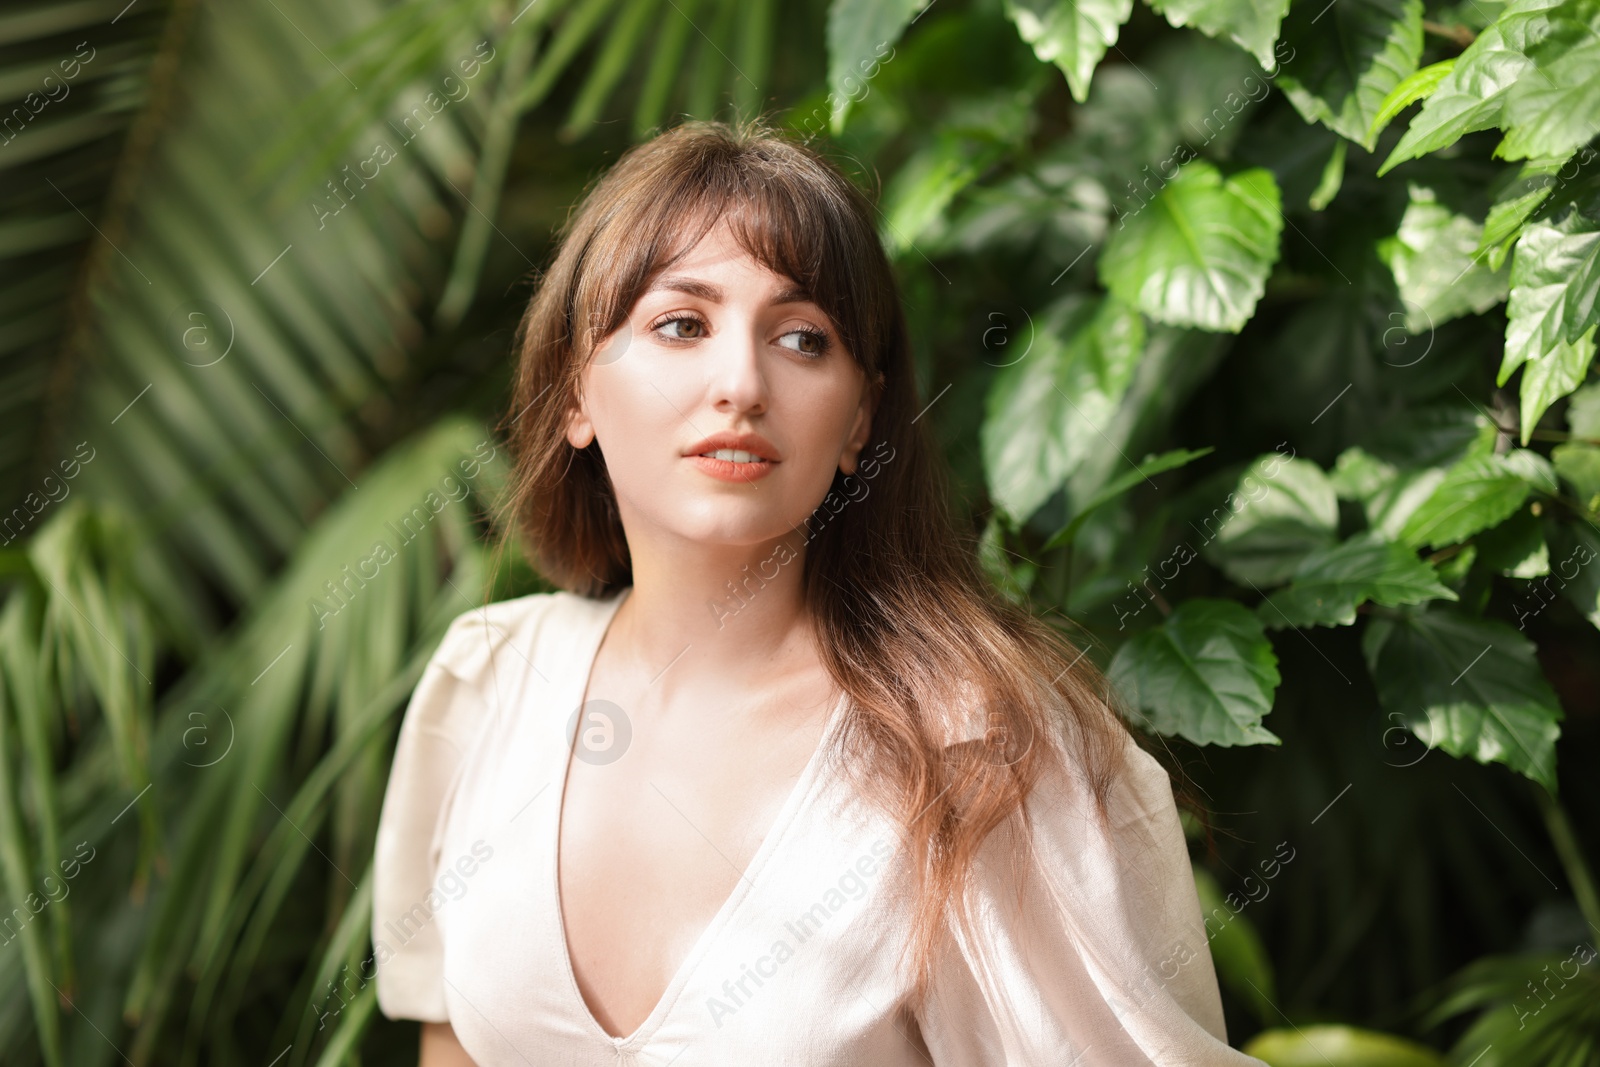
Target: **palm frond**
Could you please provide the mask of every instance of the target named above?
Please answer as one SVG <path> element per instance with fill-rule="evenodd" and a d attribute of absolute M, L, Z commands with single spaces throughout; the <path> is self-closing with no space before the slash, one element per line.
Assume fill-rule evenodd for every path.
<path fill-rule="evenodd" d="M 59 458 L 40 440 L 68 404 L 72 382 L 71 364 L 56 358 L 75 323 L 87 315 L 86 281 L 99 272 L 119 235 L 120 210 L 129 192 L 124 178 L 135 170 L 144 145 L 129 134 L 160 86 L 151 73 L 167 28 L 181 21 L 184 4 L 144 4 L 129 12 L 125 0 L 90 0 L 86 2 L 16 4 L 0 17 L 0 279 L 0 414 L 0 513 L 6 542 L 32 528 L 50 489 L 42 483 Z"/>

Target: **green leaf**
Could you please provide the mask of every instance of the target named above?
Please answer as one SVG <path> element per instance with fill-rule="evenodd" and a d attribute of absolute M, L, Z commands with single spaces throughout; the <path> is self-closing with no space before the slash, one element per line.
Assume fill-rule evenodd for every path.
<path fill-rule="evenodd" d="M 584 81 L 574 100 L 571 111 L 561 130 L 566 139 L 575 140 L 595 124 L 607 99 L 634 63 L 635 53 L 659 7 L 658 0 L 626 0 Z"/>
<path fill-rule="evenodd" d="M 1580 443 L 1566 443 L 1555 447 L 1552 451 L 1552 460 L 1557 473 L 1572 486 L 1581 505 L 1590 513 L 1600 514 L 1600 448 Z"/>
<path fill-rule="evenodd" d="M 1555 365 L 1541 370 L 1531 390 L 1525 377 L 1523 408 L 1541 414 L 1550 402 L 1564 394 L 1563 384 L 1581 385 L 1582 377 L 1574 378 L 1575 368 L 1593 354 L 1593 341 L 1585 339 L 1600 318 L 1596 305 L 1600 290 L 1600 220 L 1573 207 L 1557 221 L 1541 220 L 1529 224 L 1517 241 L 1513 255 L 1505 348 L 1496 384 L 1503 385 L 1521 364 L 1550 361 Z M 1527 441 L 1538 415 L 1531 421 L 1523 417 L 1523 444 Z"/>
<path fill-rule="evenodd" d="M 1395 86 L 1382 101 L 1369 130 L 1369 136 L 1373 139 L 1396 117 L 1410 105 L 1431 95 L 1455 66 L 1456 60 L 1452 58 L 1421 68 Z"/>
<path fill-rule="evenodd" d="M 564 73 L 605 22 L 617 0 L 594 0 L 588 3 L 576 4 L 543 49 L 539 62 L 515 99 L 518 111 L 531 109 L 542 103 Z"/>
<path fill-rule="evenodd" d="M 1543 456 L 1523 448 L 1508 453 L 1469 457 L 1448 469 L 1428 499 L 1411 514 L 1399 534 L 1399 541 L 1414 548 L 1429 545 L 1447 545 L 1461 541 L 1477 532 L 1497 525 L 1518 509 L 1534 488 L 1553 495 L 1557 489 L 1553 470 Z"/>
<path fill-rule="evenodd" d="M 1258 605 L 1257 613 L 1267 628 L 1350 625 L 1356 621 L 1356 606 L 1367 601 L 1390 606 L 1421 603 L 1432 599 L 1457 600 L 1457 595 L 1440 582 L 1432 566 L 1417 556 L 1414 550 L 1393 542 L 1369 530 L 1331 548 L 1314 551 L 1301 562 L 1290 585 Z"/>
<path fill-rule="evenodd" d="M 1581 388 L 1574 393 L 1565 413 L 1568 429 L 1574 436 L 1591 439 L 1600 443 L 1600 381 Z"/>
<path fill-rule="evenodd" d="M 1242 914 L 1245 900 L 1235 909 L 1231 902 L 1234 894 L 1224 895 L 1214 876 L 1206 868 L 1195 865 L 1193 872 L 1210 950 L 1218 978 L 1227 989 L 1251 1007 L 1259 1019 L 1273 1018 L 1276 995 L 1275 978 L 1270 959 L 1259 934 L 1249 919 Z M 1253 875 L 1244 879 L 1247 886 L 1255 879 Z"/>
<path fill-rule="evenodd" d="M 1226 179 L 1210 163 L 1196 161 L 1183 168 L 1145 207 L 1123 216 L 1101 255 L 1098 272 L 1109 290 L 1158 322 L 1237 334 L 1252 314 L 1279 253 L 1279 237 L 1283 224 L 1276 182 L 1269 171 L 1257 167 Z"/>
<path fill-rule="evenodd" d="M 1482 225 L 1443 206 L 1432 189 L 1413 184 L 1409 188 L 1409 203 L 1395 235 L 1378 243 L 1378 256 L 1389 266 L 1405 306 L 1405 328 L 1413 334 L 1425 332 L 1462 315 L 1482 312 L 1507 298 L 1508 278 L 1504 271 L 1491 271 L 1476 260 Z"/>
<path fill-rule="evenodd" d="M 842 132 L 852 102 L 863 94 L 863 90 L 916 16 L 929 5 L 930 0 L 833 0 L 829 10 L 826 32 L 827 41 L 830 124 L 835 137 Z"/>
<path fill-rule="evenodd" d="M 1600 515 L 1600 443 L 1600 382 L 1577 389 L 1567 407 L 1566 418 L 1569 432 L 1578 439 L 1561 445 L 1552 450 L 1552 460 L 1558 474 L 1572 485 L 1580 503 L 1587 511 Z"/>
<path fill-rule="evenodd" d="M 1152 475 L 1183 466 L 1214 451 L 1211 447 L 1198 450 L 1179 449 L 1156 455 L 1147 455 L 1134 468 L 1119 475 L 1107 483 L 1080 506 L 1071 520 L 1047 540 L 1042 549 L 1050 550 L 1071 542 L 1083 524 L 1100 506 L 1120 496 L 1148 479 Z"/>
<path fill-rule="evenodd" d="M 1209 36 L 1230 39 L 1252 54 L 1266 70 L 1272 71 L 1281 57 L 1274 54 L 1274 43 L 1278 40 L 1280 26 L 1290 6 L 1289 0 L 1151 0 L 1151 6 L 1166 17 L 1169 23 L 1175 27 L 1193 26 Z"/>
<path fill-rule="evenodd" d="M 1244 584 L 1275 584 L 1291 578 L 1303 559 L 1312 552 L 1335 544 L 1338 513 L 1336 494 L 1325 473 L 1312 461 L 1285 458 L 1275 453 L 1260 457 L 1242 474 L 1236 490 L 1193 527 L 1205 537 L 1204 553 L 1234 580 Z"/>
<path fill-rule="evenodd" d="M 1496 151 L 1504 159 L 1519 159 L 1569 155 L 1600 132 L 1600 4 L 1594 0 L 1570 0 L 1550 7 L 1543 36 L 1526 53 L 1534 67 L 1528 76 L 1519 80 L 1508 92 L 1502 122 L 1509 132 Z"/>
<path fill-rule="evenodd" d="M 643 69 L 633 115 L 633 129 L 636 137 L 642 138 L 657 126 L 667 107 L 668 100 L 683 71 L 689 37 L 695 26 L 697 0 L 675 0 L 671 17 L 667 17 L 649 42 L 652 54 L 648 66 Z M 745 79 L 741 77 L 735 84 L 745 86 Z"/>
<path fill-rule="evenodd" d="M 1057 65 L 1066 76 L 1073 99 L 1080 103 L 1086 101 L 1094 69 L 1109 48 L 1115 44 L 1121 27 L 1131 15 L 1132 0 L 1005 0 L 1006 12 L 1016 25 L 1021 38 L 1031 45 L 1040 61 Z"/>
<path fill-rule="evenodd" d="M 1560 162 L 1543 161 L 1526 165 L 1497 196 L 1486 217 L 1477 252 L 1486 255 L 1485 263 L 1493 270 L 1498 270 L 1510 253 L 1513 242 L 1519 237 L 1528 221 L 1550 196 L 1552 188 L 1556 187 Z"/>
<path fill-rule="evenodd" d="M 1497 574 L 1524 579 L 1536 578 L 1549 573 L 1549 555 L 1539 518 L 1532 508 L 1523 508 L 1493 529 L 1484 532 L 1474 539 L 1474 547 L 1480 550 L 1479 558 L 1483 566 Z"/>
<path fill-rule="evenodd" d="M 1301 3 L 1292 7 L 1283 27 L 1284 39 L 1294 47 L 1294 61 L 1285 63 L 1279 83 L 1296 109 L 1308 122 L 1319 122 L 1371 151 L 1376 141 L 1375 125 L 1388 96 L 1415 72 L 1422 47 L 1422 0 L 1344 0 L 1331 4 Z"/>
<path fill-rule="evenodd" d="M 1593 967 L 1593 948 L 1581 942 L 1577 947 L 1478 958 L 1452 977 L 1430 999 L 1438 1002 L 1419 1025 L 1430 1032 L 1446 1019 L 1471 1011 L 1475 1017 L 1451 1047 L 1451 1063 L 1480 1067 L 1576 1067 L 1600 1062 L 1600 969 Z M 1546 990 L 1530 1003 L 1531 990 Z M 1552 975 L 1560 974 L 1559 984 L 1549 983 Z"/>
<path fill-rule="evenodd" d="M 1551 562 L 1549 575 L 1536 584 L 1548 592 L 1551 582 L 1593 626 L 1600 629 L 1600 534 L 1593 525 L 1579 521 L 1573 523 L 1547 524 L 1545 532 Z M 1544 594 L 1534 594 L 1542 603 Z"/>
<path fill-rule="evenodd" d="M 25 761 L 12 755 L 11 720 L 27 717 L 22 703 L 31 693 L 9 694 L 7 684 L 0 684 L 0 772 L 5 782 L 0 791 L 0 880 L 8 907 L 23 909 L 24 921 L 17 923 L 15 913 L 7 912 L 6 949 L 12 940 L 21 941 L 16 950 L 38 1032 L 37 1040 L 45 1062 L 55 1067 L 64 1063 L 61 1053 L 61 1021 L 56 990 L 49 988 L 63 978 L 49 949 L 47 923 L 26 921 L 26 900 L 35 890 L 36 857 L 21 791 L 14 787 Z M 6 653 L 25 655 L 37 649 L 23 647 L 31 627 L 27 609 L 20 596 L 8 599 L 0 631 L 7 640 Z M 0 680 L 15 686 L 19 680 L 9 670 Z M 21 991 L 14 993 L 13 1011 L 20 1007 Z"/>
<path fill-rule="evenodd" d="M 1380 176 L 1399 164 L 1451 145 L 1466 133 L 1489 129 L 1499 123 L 1506 93 L 1522 78 L 1528 76 L 1533 65 L 1522 49 L 1545 30 L 1546 14 L 1543 10 L 1514 9 L 1505 13 L 1497 22 L 1480 33 L 1461 55 L 1425 104 L 1378 172 Z"/>
<path fill-rule="evenodd" d="M 1019 357 L 996 376 L 988 397 L 985 419 L 980 434 L 985 470 L 993 499 L 1018 522 L 1025 522 L 1090 454 L 1105 446 L 1101 428 L 1112 421 L 1144 347 L 1144 326 L 1137 312 L 1117 300 L 1072 295 L 1051 306 L 1033 327 Z"/>
<path fill-rule="evenodd" d="M 1111 683 L 1143 717 L 1146 727 L 1160 733 L 1181 736 L 1200 745 L 1279 744 L 1281 740 L 1261 725 L 1262 718 L 1271 711 L 1273 696 L 1280 679 L 1276 656 L 1258 618 L 1234 600 L 1199 598 L 1182 602 L 1160 626 L 1135 637 L 1119 648 L 1108 671 Z"/>
<path fill-rule="evenodd" d="M 378 1008 L 376 983 L 367 983 L 340 1010 L 340 1017 L 317 1061 L 316 1067 L 334 1067 L 351 1062 L 358 1051 L 366 1026 Z"/>
<path fill-rule="evenodd" d="M 1388 1034 L 1342 1025 L 1323 1024 L 1263 1031 L 1246 1044 L 1241 1051 L 1265 1062 L 1271 1067 L 1446 1067 L 1447 1061 L 1429 1048 Z"/>
<path fill-rule="evenodd" d="M 940 219 L 953 199 L 1005 153 L 1005 145 L 994 141 L 977 142 L 960 132 L 945 130 L 908 159 L 886 189 L 883 200 L 884 225 L 881 237 L 890 256 L 898 257 L 912 248 L 919 237 Z"/>
<path fill-rule="evenodd" d="M 1520 415 L 1522 444 L 1526 445 L 1539 420 L 1552 403 L 1569 394 L 1584 382 L 1596 352 L 1595 328 L 1591 327 L 1589 332 L 1572 344 L 1560 343 L 1542 357 L 1528 362 L 1523 372 L 1520 391 Z"/>
<path fill-rule="evenodd" d="M 1338 138 L 1320 176 L 1318 183 L 1308 197 L 1308 206 L 1314 211 L 1322 211 L 1335 198 L 1342 186 L 1347 152 L 1347 141 Z"/>
<path fill-rule="evenodd" d="M 1402 541 L 1402 532 L 1414 513 L 1432 498 L 1446 474 L 1447 465 L 1474 456 L 1490 454 L 1498 434 L 1485 418 L 1469 408 L 1463 408 L 1472 421 L 1463 422 L 1456 411 L 1445 409 L 1414 412 L 1407 418 L 1403 435 L 1389 446 L 1397 462 L 1390 462 L 1357 446 L 1345 450 L 1337 460 L 1331 481 L 1340 497 L 1361 503 L 1369 527 L 1393 541 Z M 1473 422 L 1482 422 L 1484 432 L 1473 439 Z"/>
<path fill-rule="evenodd" d="M 1363 636 L 1363 651 L 1382 704 L 1428 745 L 1483 763 L 1499 762 L 1556 792 L 1554 748 L 1563 715 L 1558 699 L 1541 672 L 1532 642 L 1504 623 L 1444 610 L 1432 610 L 1392 619 L 1375 619 Z"/>
<path fill-rule="evenodd" d="M 1393 479 L 1362 500 L 1363 508 L 1370 526 L 1392 540 L 1400 541 L 1404 530 L 1412 515 L 1431 498 L 1445 476 L 1445 469 L 1436 467 L 1416 469 L 1397 469 Z"/>

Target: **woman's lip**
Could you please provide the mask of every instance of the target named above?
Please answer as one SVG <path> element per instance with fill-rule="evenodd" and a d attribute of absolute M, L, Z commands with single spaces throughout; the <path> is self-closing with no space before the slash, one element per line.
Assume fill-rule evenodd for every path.
<path fill-rule="evenodd" d="M 737 483 L 747 483 L 756 481 L 770 473 L 777 465 L 774 461 L 764 460 L 742 463 L 718 459 L 703 455 L 693 455 L 688 457 L 703 473 L 722 481 Z"/>
<path fill-rule="evenodd" d="M 698 442 L 683 453 L 688 456 L 702 455 L 725 449 L 749 452 L 763 459 L 773 462 L 781 461 L 783 457 L 765 437 L 755 433 L 741 433 L 719 432 Z"/>

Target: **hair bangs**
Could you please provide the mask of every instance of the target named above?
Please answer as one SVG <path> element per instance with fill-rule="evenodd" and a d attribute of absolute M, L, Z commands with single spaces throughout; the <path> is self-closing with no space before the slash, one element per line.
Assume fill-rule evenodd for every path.
<path fill-rule="evenodd" d="M 765 269 L 799 286 L 832 321 L 846 349 L 871 377 L 877 377 L 884 365 L 883 332 L 872 328 L 871 303 L 851 298 L 852 279 L 859 274 L 867 240 L 875 250 L 876 234 L 864 232 L 847 199 L 806 171 L 815 166 L 804 154 L 778 160 L 776 152 L 753 157 L 749 152 L 717 152 L 706 146 L 695 163 L 658 176 L 658 196 L 628 198 L 597 229 L 579 260 L 613 265 L 609 270 L 580 270 L 569 317 L 579 342 L 580 360 L 585 362 L 599 342 L 623 326 L 634 305 L 653 280 L 693 250 L 718 224 L 726 224 L 737 244 Z"/>

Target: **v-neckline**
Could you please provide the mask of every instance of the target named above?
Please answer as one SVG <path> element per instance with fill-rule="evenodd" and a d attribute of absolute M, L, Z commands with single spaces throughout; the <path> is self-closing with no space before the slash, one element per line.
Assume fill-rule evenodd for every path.
<path fill-rule="evenodd" d="M 578 985 L 567 933 L 560 886 L 559 862 L 565 796 L 578 730 L 566 739 L 560 772 L 553 831 L 547 836 L 549 881 L 561 965 L 576 1010 L 594 1032 L 618 1050 L 645 1040 L 659 1027 L 721 930 L 729 923 L 754 887 L 770 856 L 814 788 L 818 771 L 849 694 L 841 693 L 828 712 L 816 746 L 765 836 L 732 890 L 682 960 L 648 1014 L 631 1033 L 619 1037 L 608 1032 L 595 1017 Z M 597 626 L 591 645 L 580 660 L 579 708 L 586 702 L 598 653 L 622 604 L 632 592 L 631 585 L 620 592 Z"/>

